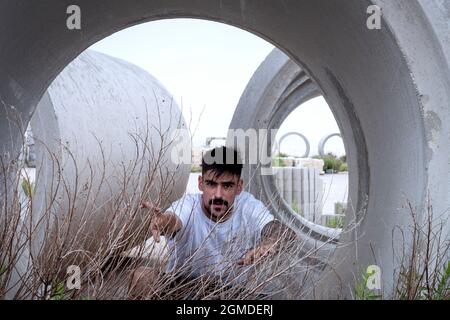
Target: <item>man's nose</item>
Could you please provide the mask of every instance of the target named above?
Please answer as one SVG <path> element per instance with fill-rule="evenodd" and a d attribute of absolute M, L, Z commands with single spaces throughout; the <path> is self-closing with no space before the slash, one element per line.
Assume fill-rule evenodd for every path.
<path fill-rule="evenodd" d="M 216 198 L 222 198 L 223 190 L 222 186 L 218 185 L 215 189 L 214 196 Z"/>

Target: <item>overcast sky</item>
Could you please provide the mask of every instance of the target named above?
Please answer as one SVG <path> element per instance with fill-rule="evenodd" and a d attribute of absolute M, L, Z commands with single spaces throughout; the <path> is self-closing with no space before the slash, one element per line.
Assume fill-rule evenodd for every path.
<path fill-rule="evenodd" d="M 191 129 L 197 128 L 193 142 L 195 146 L 203 145 L 207 136 L 226 136 L 227 130 L 240 97 L 251 77 L 260 64 L 274 47 L 263 39 L 240 29 L 219 23 L 190 19 L 172 19 L 151 22 L 132 27 L 116 33 L 93 45 L 91 49 L 126 60 L 146 70 L 158 79 L 169 91 L 182 109 L 187 123 L 191 122 Z M 317 154 L 317 144 L 325 134 L 340 132 L 331 112 L 324 99 L 320 97 L 307 102 L 291 114 L 280 129 L 278 137 L 289 131 L 297 131 L 309 138 L 311 145 L 311 156 Z M 302 154 L 305 148 L 299 138 L 294 137 L 284 140 L 281 151 L 293 154 Z M 345 153 L 341 138 L 332 138 L 325 149 L 340 155 Z M 189 119 L 192 112 L 192 121 Z"/>

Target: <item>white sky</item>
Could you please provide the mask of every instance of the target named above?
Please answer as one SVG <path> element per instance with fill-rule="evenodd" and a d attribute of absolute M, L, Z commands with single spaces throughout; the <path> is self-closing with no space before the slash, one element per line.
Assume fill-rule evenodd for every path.
<path fill-rule="evenodd" d="M 168 90 L 182 108 L 186 121 L 190 123 L 190 115 L 192 111 L 191 131 L 197 126 L 197 122 L 204 108 L 192 143 L 196 146 L 203 145 L 207 136 L 226 136 L 227 130 L 240 97 L 251 77 L 260 64 L 274 47 L 263 39 L 240 29 L 223 24 L 208 21 L 189 19 L 172 19 L 151 22 L 132 27 L 116 33 L 95 44 L 90 48 L 109 55 L 117 57 L 132 63 L 146 70 L 158 79 Z M 339 132 L 337 125 L 331 112 L 324 99 L 320 97 L 307 102 L 289 116 L 280 129 L 278 136 L 290 131 L 298 131 L 307 137 L 311 144 L 311 156 L 317 154 L 317 144 L 324 135 Z M 281 151 L 293 154 L 302 154 L 305 148 L 299 138 L 292 137 L 286 139 L 281 147 Z M 342 140 L 338 138 L 331 138 L 325 149 L 340 155 L 344 154 Z"/>

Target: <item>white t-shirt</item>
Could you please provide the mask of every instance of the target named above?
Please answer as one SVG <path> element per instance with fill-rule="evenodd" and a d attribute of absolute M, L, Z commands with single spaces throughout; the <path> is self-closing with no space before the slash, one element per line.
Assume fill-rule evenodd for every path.
<path fill-rule="evenodd" d="M 232 281 L 232 279 L 244 279 L 236 275 L 245 273 L 244 267 L 237 266 L 237 261 L 242 258 L 244 254 L 258 244 L 263 226 L 275 219 L 261 201 L 257 200 L 253 195 L 247 192 L 243 192 L 235 198 L 232 215 L 228 220 L 218 223 L 212 221 L 204 214 L 201 204 L 201 194 L 188 194 L 172 204 L 167 210 L 176 214 L 181 220 L 183 225 L 174 238 L 168 240 L 170 256 L 167 269 L 168 273 L 175 270 L 194 277 L 209 274 L 220 277 L 223 281 Z"/>

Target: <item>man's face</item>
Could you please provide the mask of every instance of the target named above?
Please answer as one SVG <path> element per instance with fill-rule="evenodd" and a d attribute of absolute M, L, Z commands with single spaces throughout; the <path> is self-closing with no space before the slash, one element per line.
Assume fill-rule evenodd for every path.
<path fill-rule="evenodd" d="M 232 206 L 234 203 L 235 197 L 242 192 L 243 181 L 236 175 L 225 172 L 219 177 L 215 176 L 215 172 L 209 169 L 203 176 L 199 176 L 198 183 L 199 190 L 203 192 L 202 197 L 202 205 L 204 212 L 211 220 L 216 222 L 220 221 L 224 221 L 230 217 L 232 212 Z"/>

